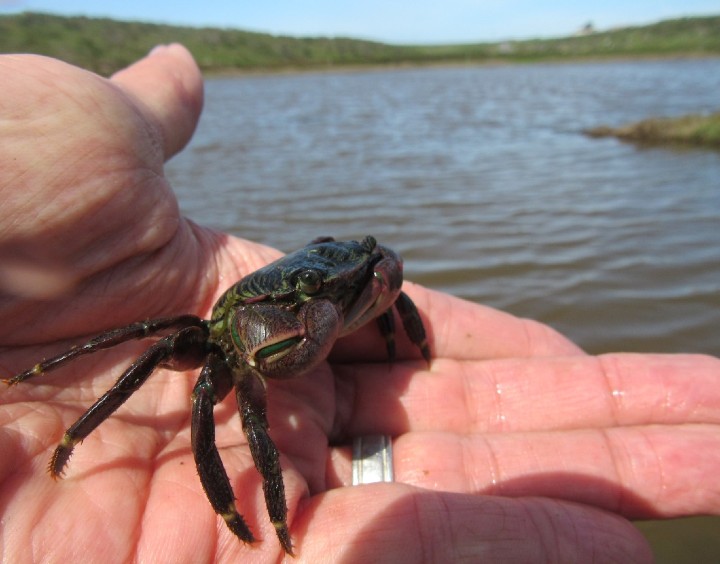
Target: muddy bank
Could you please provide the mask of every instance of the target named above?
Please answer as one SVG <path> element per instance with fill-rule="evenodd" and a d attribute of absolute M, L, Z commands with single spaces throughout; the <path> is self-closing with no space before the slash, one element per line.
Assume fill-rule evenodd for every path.
<path fill-rule="evenodd" d="M 638 122 L 617 127 L 613 127 L 604 125 L 586 130 L 584 133 L 592 137 L 616 137 L 623 140 L 647 144 L 676 144 L 705 146 L 720 149 L 720 112 L 707 115 L 695 114 L 672 118 L 651 118 Z"/>

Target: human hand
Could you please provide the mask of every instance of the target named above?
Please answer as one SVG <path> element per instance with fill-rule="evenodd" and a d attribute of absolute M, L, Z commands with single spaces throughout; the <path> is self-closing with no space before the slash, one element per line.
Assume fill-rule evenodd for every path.
<path fill-rule="evenodd" d="M 631 355 L 589 357 L 549 328 L 409 284 L 405 285 L 429 326 L 434 360 L 429 371 L 409 344 L 401 341 L 398 362 L 388 367 L 380 338 L 369 327 L 338 343 L 331 359 L 312 374 L 268 385 L 270 431 L 281 452 L 292 535 L 299 561 L 489 560 L 649 560 L 646 542 L 625 518 L 720 512 L 720 494 L 713 474 L 720 463 L 718 361 L 707 357 Z M 0 96 L 0 137 L 11 141 L 0 176 L 0 319 L 0 372 L 6 377 L 98 331 L 150 317 L 188 312 L 207 317 L 215 300 L 231 283 L 279 255 L 276 251 L 202 228 L 179 216 L 175 199 L 162 174 L 162 163 L 188 142 L 201 108 L 201 79 L 188 53 L 176 46 L 160 51 L 107 81 L 56 61 L 33 57 L 0 57 L 0 81 L 13 87 Z M 0 393 L 0 504 L 3 561 L 47 559 L 185 561 L 281 558 L 281 551 L 265 512 L 260 481 L 249 455 L 231 398 L 216 407 L 217 441 L 242 513 L 260 541 L 249 548 L 238 541 L 210 508 L 196 475 L 189 442 L 189 399 L 195 374 L 159 370 L 129 401 L 77 448 L 65 479 L 54 483 L 45 473 L 48 457 L 67 427 L 103 392 L 144 346 L 136 343 L 75 362 L 69 367 Z M 374 433 L 394 435 L 396 483 L 350 487 L 350 437 Z"/>
<path fill-rule="evenodd" d="M 222 265 L 215 262 L 215 251 L 224 244 L 225 236 L 196 226 L 179 215 L 177 201 L 163 174 L 164 163 L 190 140 L 202 107 L 202 78 L 189 53 L 179 46 L 163 49 L 108 80 L 58 61 L 37 56 L 9 55 L 0 57 L 0 77 L 4 86 L 0 99 L 3 166 L 0 170 L 0 304 L 0 342 L 9 345 L 35 344 L 91 333 L 165 312 L 207 309 L 222 275 L 238 276 L 278 256 L 278 252 L 246 243 L 229 272 L 219 272 Z"/>

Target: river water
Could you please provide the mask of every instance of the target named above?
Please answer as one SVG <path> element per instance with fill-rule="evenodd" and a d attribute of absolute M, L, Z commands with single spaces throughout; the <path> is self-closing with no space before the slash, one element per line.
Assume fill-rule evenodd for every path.
<path fill-rule="evenodd" d="M 212 78 L 206 82 L 206 109 L 191 145 L 166 166 L 183 211 L 196 221 L 291 252 L 320 234 L 353 239 L 370 233 L 405 256 L 407 279 L 553 325 L 589 351 L 720 352 L 720 150 L 633 146 L 616 140 L 586 138 L 582 130 L 602 124 L 618 125 L 650 117 L 720 110 L 720 59 L 407 69 Z M 718 538 L 718 519 L 692 522 L 692 538 Z M 673 545 L 691 559 L 665 554 L 664 561 L 701 561 L 679 534 Z M 660 528 L 659 539 L 673 533 Z"/>
<path fill-rule="evenodd" d="M 417 69 L 218 78 L 207 80 L 205 114 L 190 146 L 167 165 L 183 211 L 196 221 L 289 251 L 323 233 L 350 239 L 372 234 L 405 256 L 407 279 L 553 325 L 589 351 L 690 351 L 720 354 L 720 151 L 640 147 L 609 139 L 589 139 L 581 131 L 600 124 L 617 125 L 653 116 L 720 110 L 720 59 L 701 60 Z"/>

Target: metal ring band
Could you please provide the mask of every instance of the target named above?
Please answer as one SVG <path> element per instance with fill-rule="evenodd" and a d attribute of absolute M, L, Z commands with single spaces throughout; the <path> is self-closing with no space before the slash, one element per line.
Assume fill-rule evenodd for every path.
<path fill-rule="evenodd" d="M 353 442 L 352 471 L 352 484 L 356 485 L 380 482 L 390 482 L 394 481 L 393 467 L 392 438 L 386 435 L 372 435 L 361 437 L 356 437 Z"/>

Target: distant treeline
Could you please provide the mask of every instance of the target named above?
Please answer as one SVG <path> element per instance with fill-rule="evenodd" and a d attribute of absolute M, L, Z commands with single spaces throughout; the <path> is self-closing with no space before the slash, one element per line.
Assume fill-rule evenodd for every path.
<path fill-rule="evenodd" d="M 304 38 L 281 36 L 230 29 L 184 27 L 112 20 L 103 18 L 66 17 L 37 13 L 25 13 L 0 17 L 0 53 L 32 53 L 48 55 L 106 75 L 129 64 L 160 43 L 180 42 L 190 49 L 203 70 L 213 72 L 318 68 L 338 66 L 544 60 L 553 59 L 617 57 L 720 55 L 720 16 L 676 19 L 640 27 L 631 27 L 595 33 L 589 28 L 585 34 L 565 38 L 456 45 L 395 45 L 345 38 L 310 37 Z"/>

